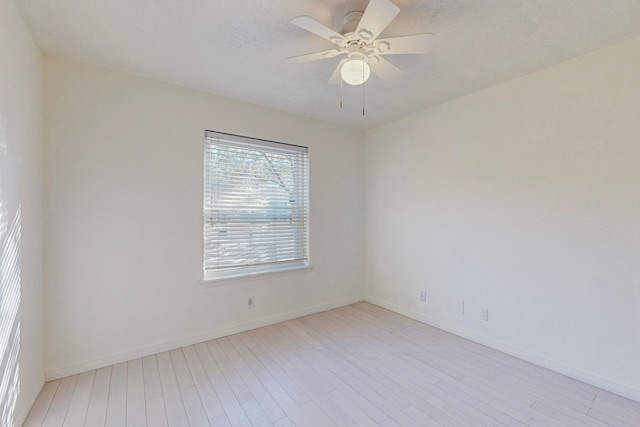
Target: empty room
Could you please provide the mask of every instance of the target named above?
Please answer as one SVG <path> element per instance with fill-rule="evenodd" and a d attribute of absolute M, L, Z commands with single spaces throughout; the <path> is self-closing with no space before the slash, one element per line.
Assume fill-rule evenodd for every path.
<path fill-rule="evenodd" d="M 640 426 L 640 2 L 636 0 L 200 0 L 87 1 L 0 0 L 0 426 L 321 426 Z"/>

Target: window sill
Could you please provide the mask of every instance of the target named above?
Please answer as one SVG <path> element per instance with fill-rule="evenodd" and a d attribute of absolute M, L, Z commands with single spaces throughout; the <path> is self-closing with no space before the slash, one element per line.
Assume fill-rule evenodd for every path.
<path fill-rule="evenodd" d="M 236 274 L 218 278 L 213 278 L 200 280 L 196 283 L 204 287 L 216 287 L 230 285 L 234 283 L 254 279 L 259 279 L 274 275 L 285 274 L 300 272 L 310 271 L 315 267 L 308 265 L 298 266 L 291 267 L 268 271 L 261 271 L 249 273 L 242 273 L 240 272 Z"/>

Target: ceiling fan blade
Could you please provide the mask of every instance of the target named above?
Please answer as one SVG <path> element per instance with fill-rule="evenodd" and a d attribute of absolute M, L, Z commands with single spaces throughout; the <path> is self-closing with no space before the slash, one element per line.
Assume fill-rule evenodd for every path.
<path fill-rule="evenodd" d="M 373 66 L 371 66 L 371 71 L 375 74 L 382 79 L 386 81 L 392 80 L 400 76 L 403 72 L 402 70 L 387 60 L 379 56 L 379 62 Z"/>
<path fill-rule="evenodd" d="M 344 36 L 329 28 L 314 19 L 310 17 L 305 15 L 294 18 L 291 22 L 295 25 L 301 28 L 317 35 L 335 44 L 339 44 L 348 42 Z"/>
<path fill-rule="evenodd" d="M 376 40 L 380 47 L 383 43 L 388 43 L 389 48 L 386 52 L 380 49 L 379 55 L 406 54 L 426 54 L 432 51 L 434 44 L 434 38 L 433 34 L 427 33 Z"/>
<path fill-rule="evenodd" d="M 341 79 L 341 70 L 343 65 L 348 59 L 344 58 L 346 59 L 341 60 L 335 69 L 330 78 L 328 82 L 329 84 L 334 85 L 339 83 Z"/>
<path fill-rule="evenodd" d="M 292 63 L 302 63 L 309 62 L 322 59 L 328 59 L 333 58 L 341 54 L 345 53 L 344 51 L 340 52 L 339 50 L 335 49 L 334 49 L 313 53 L 295 56 L 285 58 L 285 61 Z"/>
<path fill-rule="evenodd" d="M 400 10 L 395 4 L 388 0 L 370 0 L 370 1 L 359 23 L 355 33 L 356 35 L 366 41 L 374 40 L 398 14 Z"/>

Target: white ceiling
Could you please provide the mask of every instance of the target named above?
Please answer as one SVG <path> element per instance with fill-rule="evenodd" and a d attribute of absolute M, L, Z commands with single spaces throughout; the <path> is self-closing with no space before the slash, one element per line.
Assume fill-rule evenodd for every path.
<path fill-rule="evenodd" d="M 326 83 L 340 58 L 301 64 L 285 63 L 284 58 L 331 48 L 332 44 L 289 23 L 298 15 L 308 15 L 339 31 L 345 12 L 366 9 L 367 0 L 16 0 L 41 49 L 45 52 L 69 57 L 202 91 L 329 122 L 360 129 L 368 129 L 411 113 L 554 64 L 567 59 L 640 34 L 640 0 L 392 0 L 402 11 L 380 36 L 387 37 L 429 32 L 435 35 L 435 50 L 429 55 L 399 55 L 386 57 L 405 71 L 399 79 L 386 83 L 373 75 L 365 87 L 366 116 L 362 117 L 362 88 L 345 85 L 343 95 L 344 108 L 340 109 L 340 86 L 331 86 Z"/>

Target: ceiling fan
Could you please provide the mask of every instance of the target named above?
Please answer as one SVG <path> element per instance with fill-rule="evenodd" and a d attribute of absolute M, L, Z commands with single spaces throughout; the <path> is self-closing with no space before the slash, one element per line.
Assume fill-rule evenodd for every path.
<path fill-rule="evenodd" d="M 341 60 L 329 80 L 329 84 L 337 84 L 341 79 L 346 83 L 352 85 L 361 85 L 367 80 L 372 72 L 384 80 L 390 80 L 401 74 L 402 70 L 383 57 L 387 55 L 402 54 L 427 54 L 433 49 L 433 34 L 426 33 L 389 38 L 377 39 L 380 34 L 401 10 L 389 0 L 371 0 L 364 12 L 356 11 L 347 13 L 343 20 L 342 33 L 339 33 L 308 16 L 300 16 L 293 19 L 291 23 L 323 38 L 336 45 L 334 49 L 286 58 L 289 63 L 300 63 L 337 57 L 345 54 L 348 56 Z"/>

